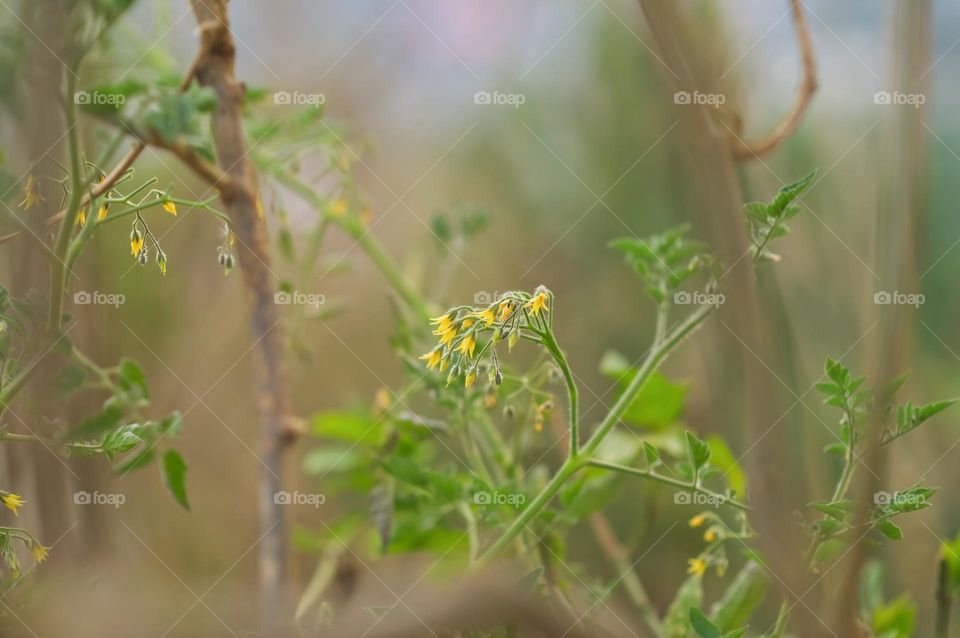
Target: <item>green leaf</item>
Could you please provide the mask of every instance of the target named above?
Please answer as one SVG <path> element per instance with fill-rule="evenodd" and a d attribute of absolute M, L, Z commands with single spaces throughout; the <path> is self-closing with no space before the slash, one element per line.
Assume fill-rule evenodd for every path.
<path fill-rule="evenodd" d="M 364 415 L 357 413 L 333 411 L 316 414 L 312 420 L 312 430 L 315 435 L 320 437 L 341 440 L 354 443 L 373 445 L 379 442 L 382 436 L 382 423 L 373 421 Z"/>
<path fill-rule="evenodd" d="M 898 540 L 902 539 L 903 535 L 902 529 L 894 523 L 888 519 L 884 518 L 875 523 L 876 528 L 891 540 Z"/>
<path fill-rule="evenodd" d="M 711 449 L 707 443 L 689 431 L 685 431 L 685 436 L 689 459 L 693 468 L 696 473 L 709 461 L 711 454 Z"/>
<path fill-rule="evenodd" d="M 153 448 L 148 447 L 135 453 L 114 468 L 114 473 L 121 476 L 133 471 L 147 466 L 155 457 L 155 453 Z"/>
<path fill-rule="evenodd" d="M 302 465 L 304 473 L 313 476 L 321 476 L 332 473 L 340 473 L 349 472 L 356 469 L 364 464 L 364 456 L 357 450 L 348 447 L 324 445 L 324 446 L 311 449 L 303 458 Z"/>
<path fill-rule="evenodd" d="M 149 399 L 149 393 L 144 374 L 142 370 L 134 360 L 127 358 L 123 358 L 119 365 L 119 385 L 135 400 L 144 400 Z"/>
<path fill-rule="evenodd" d="M 692 607 L 689 611 L 689 618 L 691 626 L 694 630 L 699 638 L 723 638 L 719 629 L 707 619 L 699 609 Z"/>
<path fill-rule="evenodd" d="M 170 492 L 178 503 L 185 509 L 189 511 L 190 509 L 186 491 L 186 478 L 187 466 L 181 455 L 176 450 L 169 450 L 163 454 L 162 465 L 162 472 L 165 484 Z"/>
<path fill-rule="evenodd" d="M 647 463 L 648 468 L 652 468 L 662 463 L 660 452 L 655 446 L 645 440 L 643 444 L 644 449 L 644 453 Z"/>
<path fill-rule="evenodd" d="M 104 405 L 104 409 L 99 413 L 82 421 L 78 426 L 70 430 L 67 434 L 67 439 L 73 441 L 87 439 L 96 437 L 105 431 L 112 430 L 118 426 L 123 418 L 124 414 L 123 408 L 115 401 L 108 400 Z"/>
<path fill-rule="evenodd" d="M 724 440 L 715 434 L 707 438 L 711 452 L 710 458 L 711 465 L 717 468 L 723 476 L 728 488 L 738 496 L 746 495 L 746 475 L 736 458 Z"/>
<path fill-rule="evenodd" d="M 136 424 L 122 426 L 106 434 L 100 443 L 100 446 L 106 456 L 111 460 L 117 456 L 134 448 L 143 440 L 140 434 L 140 426 Z"/>
<path fill-rule="evenodd" d="M 916 607 L 908 598 L 901 596 L 895 600 L 875 610 L 873 616 L 872 623 L 873 635 L 885 638 L 910 638 L 914 635 L 916 620 Z"/>
<path fill-rule="evenodd" d="M 690 609 L 699 609 L 702 603 L 703 595 L 702 577 L 692 574 L 682 583 L 668 609 L 663 622 L 663 634 L 665 638 L 687 638 L 690 628 Z"/>
<path fill-rule="evenodd" d="M 752 614 L 763 601 L 767 591 L 768 581 L 766 575 L 758 563 L 751 560 L 746 563 L 727 588 L 722 597 L 711 609 L 711 615 L 718 629 L 722 632 L 728 632 L 745 624 Z"/>

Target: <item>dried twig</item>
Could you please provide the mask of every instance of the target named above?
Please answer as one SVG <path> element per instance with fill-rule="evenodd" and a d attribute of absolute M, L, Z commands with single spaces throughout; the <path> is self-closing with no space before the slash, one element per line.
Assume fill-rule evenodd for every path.
<path fill-rule="evenodd" d="M 759 158 L 773 150 L 789 137 L 801 120 L 817 88 L 816 68 L 810 34 L 802 8 L 802 0 L 790 0 L 792 17 L 802 61 L 803 79 L 791 109 L 774 129 L 765 137 L 750 143 L 735 135 L 730 136 L 734 158 L 739 161 Z"/>
<path fill-rule="evenodd" d="M 283 451 L 295 439 L 296 431 L 289 419 L 283 366 L 284 343 L 278 326 L 279 316 L 274 300 L 275 287 L 271 272 L 268 240 L 259 202 L 255 169 L 246 149 L 242 118 L 245 89 L 235 76 L 235 46 L 229 23 L 226 0 L 192 0 L 192 7 L 199 27 L 201 47 L 195 69 L 198 84 L 213 89 L 218 99 L 212 118 L 212 130 L 219 166 L 229 178 L 225 181 L 218 177 L 214 182 L 218 188 L 225 208 L 232 220 L 238 246 L 238 258 L 247 292 L 253 337 L 259 355 L 257 405 L 259 414 L 261 443 L 260 456 L 263 466 L 258 502 L 262 535 L 259 546 L 261 609 L 265 633 L 269 633 L 282 624 L 284 618 L 286 535 L 281 506 L 273 497 L 281 488 L 280 479 Z"/>

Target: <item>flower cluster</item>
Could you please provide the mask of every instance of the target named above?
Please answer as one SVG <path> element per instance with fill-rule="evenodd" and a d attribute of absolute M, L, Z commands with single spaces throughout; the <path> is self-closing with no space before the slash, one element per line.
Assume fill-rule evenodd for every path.
<path fill-rule="evenodd" d="M 463 376 L 465 387 L 470 388 L 475 382 L 481 372 L 481 364 L 489 357 L 490 365 L 486 368 L 490 385 L 499 385 L 502 380 L 496 349 L 497 344 L 506 340 L 510 352 L 521 337 L 538 342 L 548 327 L 550 291 L 541 285 L 531 294 L 519 291 L 504 293 L 493 303 L 482 307 L 458 306 L 431 320 L 439 343 L 431 350 L 420 357 L 430 369 L 437 369 L 441 372 L 449 371 L 447 378 L 448 385 L 456 378 Z"/>
<path fill-rule="evenodd" d="M 29 549 L 34 562 L 38 564 L 44 562 L 48 555 L 49 548 L 44 546 L 31 534 L 23 529 L 12 527 L 1 527 L 0 532 L 0 554 L 8 569 L 14 578 L 19 578 L 21 573 L 20 564 L 15 551 L 13 540 L 19 540 Z M 0 490 L 0 503 L 12 511 L 15 515 L 19 515 L 19 509 L 26 503 L 21 496 L 11 492 Z"/>

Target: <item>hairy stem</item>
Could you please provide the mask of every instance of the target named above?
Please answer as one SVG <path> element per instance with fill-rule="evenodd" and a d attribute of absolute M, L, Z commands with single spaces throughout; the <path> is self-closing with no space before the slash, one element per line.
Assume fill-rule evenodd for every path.
<path fill-rule="evenodd" d="M 566 384 L 568 399 L 568 419 L 570 439 L 569 448 L 569 458 L 577 458 L 580 449 L 579 440 L 578 390 L 570 367 L 551 330 L 547 329 L 541 336 L 543 344 L 550 353 L 560 369 Z"/>
<path fill-rule="evenodd" d="M 702 494 L 720 503 L 726 503 L 733 507 L 746 511 L 750 509 L 748 505 L 702 486 L 659 474 L 649 470 L 643 470 L 604 461 L 593 460 L 586 462 L 589 466 L 601 468 L 658 482 L 675 487 L 686 492 Z"/>

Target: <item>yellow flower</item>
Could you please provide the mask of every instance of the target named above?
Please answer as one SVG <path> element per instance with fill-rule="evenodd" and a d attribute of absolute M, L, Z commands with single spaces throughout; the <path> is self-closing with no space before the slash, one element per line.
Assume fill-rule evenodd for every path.
<path fill-rule="evenodd" d="M 475 314 L 474 316 L 485 323 L 487 327 L 491 326 L 495 320 L 495 312 L 493 306 L 483 311 Z"/>
<path fill-rule="evenodd" d="M 108 204 L 103 204 L 98 211 L 97 220 L 101 221 L 105 219 L 108 213 Z"/>
<path fill-rule="evenodd" d="M 477 376 L 475 372 L 471 371 L 471 372 L 467 373 L 465 380 L 465 388 L 469 388 L 473 385 L 475 381 Z"/>
<path fill-rule="evenodd" d="M 85 225 L 86 221 L 86 213 L 85 209 L 81 209 L 78 214 L 76 223 L 81 227 Z"/>
<path fill-rule="evenodd" d="M 473 357 L 476 345 L 476 342 L 472 335 L 467 334 L 463 339 L 457 349 L 459 351 L 469 357 Z"/>
<path fill-rule="evenodd" d="M 546 293 L 541 291 L 535 295 L 532 299 L 525 304 L 525 307 L 529 307 L 531 314 L 538 315 L 541 310 L 549 311 L 547 304 L 547 297 Z"/>
<path fill-rule="evenodd" d="M 390 406 L 392 401 L 389 390 L 385 387 L 381 387 L 376 392 L 374 398 L 374 407 L 379 412 L 385 412 Z"/>
<path fill-rule="evenodd" d="M 434 318 L 430 318 L 430 324 L 437 324 L 439 330 L 443 330 L 447 327 L 452 324 L 453 319 L 449 313 Z"/>
<path fill-rule="evenodd" d="M 502 321 L 509 317 L 513 311 L 513 306 L 512 302 L 508 301 L 504 301 L 499 304 L 499 315 L 498 319 Z"/>
<path fill-rule="evenodd" d="M 258 196 L 255 201 L 256 212 L 259 219 L 264 219 L 264 210 L 261 199 Z"/>
<path fill-rule="evenodd" d="M 169 213 L 174 216 L 177 216 L 177 211 L 175 203 L 173 201 L 167 200 L 162 205 L 163 210 Z"/>
<path fill-rule="evenodd" d="M 464 319 L 460 327 L 464 330 L 469 329 L 473 324 L 474 323 L 472 319 Z"/>
<path fill-rule="evenodd" d="M 16 515 L 18 515 L 18 508 L 22 506 L 25 502 L 19 495 L 9 492 L 4 492 L 0 491 L 0 501 Z"/>
<path fill-rule="evenodd" d="M 440 362 L 442 353 L 440 348 L 436 348 L 430 352 L 424 354 L 419 357 L 419 359 L 427 361 L 427 365 L 428 369 L 432 369 L 436 367 Z"/>
<path fill-rule="evenodd" d="M 694 528 L 699 527 L 704 523 L 706 518 L 704 514 L 699 514 L 690 519 L 689 526 Z"/>
<path fill-rule="evenodd" d="M 138 233 L 136 232 L 132 234 L 130 243 L 131 247 L 131 252 L 132 256 L 137 256 L 140 252 L 143 247 L 144 243 L 144 238 Z"/>
<path fill-rule="evenodd" d="M 445 371 L 449 366 L 451 362 L 450 356 L 446 358 L 443 358 L 440 363 L 440 367 L 439 370 L 441 373 Z"/>
<path fill-rule="evenodd" d="M 695 558 L 691 559 L 688 559 L 688 565 L 687 574 L 695 574 L 702 577 L 705 574 L 707 567 L 706 561 L 700 558 Z"/>
<path fill-rule="evenodd" d="M 435 334 L 439 334 L 440 338 L 439 342 L 442 345 L 446 345 L 450 343 L 457 335 L 457 331 L 455 327 L 451 326 L 441 333 L 436 331 Z"/>
<path fill-rule="evenodd" d="M 543 428 L 543 423 L 538 421 L 534 424 L 534 428 L 535 432 L 541 432 Z"/>
<path fill-rule="evenodd" d="M 165 276 L 167 271 L 167 262 L 165 253 L 161 250 L 158 249 L 157 254 L 157 261 L 161 274 Z"/>
<path fill-rule="evenodd" d="M 37 180 L 34 175 L 30 175 L 24 187 L 24 198 L 20 205 L 22 207 L 26 210 L 30 209 L 33 206 L 45 200 L 37 191 Z"/>
<path fill-rule="evenodd" d="M 34 543 L 31 548 L 31 552 L 35 562 L 37 563 L 41 563 L 45 561 L 48 555 L 48 548 L 43 546 L 38 543 Z"/>
<path fill-rule="evenodd" d="M 717 533 L 712 529 L 708 529 L 704 534 L 704 540 L 708 543 L 714 542 L 717 538 Z"/>
<path fill-rule="evenodd" d="M 347 213 L 349 209 L 349 203 L 345 198 L 341 197 L 331 203 L 328 209 L 328 214 L 333 217 L 341 217 Z"/>

